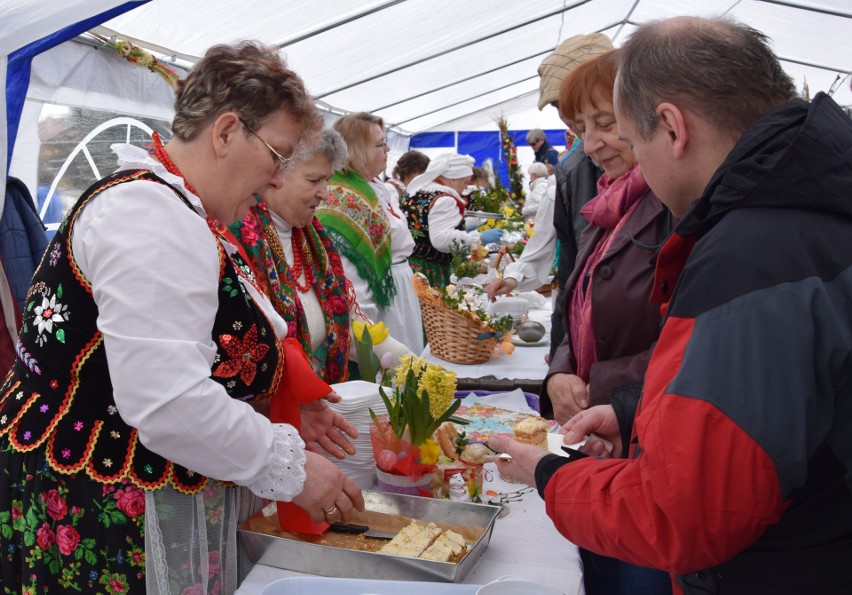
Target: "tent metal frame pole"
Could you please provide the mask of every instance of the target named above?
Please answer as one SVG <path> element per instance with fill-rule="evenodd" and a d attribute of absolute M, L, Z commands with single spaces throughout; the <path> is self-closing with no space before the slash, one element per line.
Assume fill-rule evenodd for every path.
<path fill-rule="evenodd" d="M 395 123 L 396 126 L 400 126 L 405 123 L 410 122 L 419 118 L 430 115 L 466 102 L 475 99 L 486 96 L 508 86 L 525 82 L 538 78 L 538 75 L 510 83 L 510 85 L 503 85 L 499 88 L 490 90 L 473 96 L 467 97 L 463 99 L 443 106 L 428 112 L 419 114 L 418 116 Z M 516 97 L 519 97 L 526 95 L 524 94 Z M 498 102 L 496 105 L 503 102 Z"/>
<path fill-rule="evenodd" d="M 779 61 L 794 63 L 800 65 L 837 73 L 850 74 L 852 70 L 809 62 L 788 57 L 778 56 Z"/>
<path fill-rule="evenodd" d="M 282 49 L 288 46 L 305 40 L 341 26 L 371 15 L 406 1 L 407 0 L 389 0 L 389 1 L 359 13 L 354 14 L 320 27 L 281 42 L 273 44 L 277 48 Z"/>
<path fill-rule="evenodd" d="M 407 102 L 427 95 L 431 93 L 451 87 L 500 70 L 539 56 L 552 53 L 556 47 L 526 56 L 520 59 L 504 65 L 474 74 L 458 80 L 400 100 L 392 103 L 370 109 L 370 113 L 375 113 Z M 623 20 L 617 21 L 599 29 L 596 32 L 600 33 L 617 26 L 628 24 L 639 26 L 628 18 L 640 0 L 636 0 L 633 6 L 628 12 L 627 17 Z M 620 27 L 615 36 L 616 38 L 621 29 Z"/>
<path fill-rule="evenodd" d="M 458 116 L 440 123 L 438 124 L 445 124 L 467 116 L 474 113 L 484 111 L 509 102 L 524 98 L 538 92 L 537 89 L 520 95 L 507 100 L 502 101 L 480 108 L 475 109 L 464 113 Z M 430 132 L 432 129 L 422 130 L 421 132 Z M 406 121 L 409 122 L 415 119 L 411 119 Z M 499 134 L 496 130 L 492 132 Z M 414 136 L 419 133 L 413 134 L 411 135 Z"/>
<path fill-rule="evenodd" d="M 441 86 L 432 88 L 427 91 L 400 100 L 392 103 L 369 110 L 372 113 L 398 105 L 424 96 L 434 92 L 443 90 L 458 84 L 464 83 L 474 79 L 515 65 L 530 59 L 535 58 L 544 54 L 549 54 L 553 49 L 533 54 L 512 62 L 484 71 L 466 77 Z"/>
<path fill-rule="evenodd" d="M 616 31 L 613 36 L 613 41 L 619 37 L 623 29 L 626 24 L 633 24 L 631 20 L 632 15 L 636 9 L 638 4 L 639 4 L 640 0 L 635 0 L 631 6 L 628 10 L 626 15 L 620 22 Z"/>
<path fill-rule="evenodd" d="M 470 76 L 466 78 L 430 90 L 386 105 L 369 110 L 372 114 L 380 111 L 432 93 L 473 79 L 499 70 L 538 56 L 551 53 L 556 47 L 528 56 L 514 62 Z M 638 26 L 639 25 L 628 19 L 633 10 L 631 9 L 625 19 L 610 24 L 597 30 L 598 34 L 599 33 L 617 26 L 627 24 Z M 426 114 L 422 114 L 417 117 L 422 117 L 452 107 L 470 99 L 478 98 L 483 95 L 476 95 L 478 96 L 468 98 Z M 400 123 L 392 125 L 398 127 L 403 124 L 414 120 L 418 118 L 411 118 Z M 487 109 L 505 102 L 502 101 L 483 108 Z M 530 79 L 524 79 L 509 84 L 516 84 Z M 474 112 L 469 112 L 458 117 L 463 117 Z M 520 95 L 519 97 L 524 97 L 533 92 Z M 641 0 L 635 0 L 634 9 L 638 2 Z"/>
<path fill-rule="evenodd" d="M 551 12 L 517 24 L 513 26 L 435 53 L 417 60 L 365 78 L 331 90 L 315 96 L 318 100 L 340 92 L 411 67 L 441 56 L 451 53 L 512 31 L 568 11 L 588 3 L 592 0 L 577 0 L 571 6 L 560 8 Z"/>
<path fill-rule="evenodd" d="M 845 13 L 833 10 L 818 7 L 802 5 L 797 3 L 786 0 L 756 0 L 759 2 L 768 3 L 811 12 L 852 19 L 852 13 Z"/>
<path fill-rule="evenodd" d="M 557 48 L 555 47 L 533 54 L 524 57 L 515 61 L 484 71 L 479 72 L 455 81 L 406 98 L 398 101 L 368 110 L 373 113 L 399 105 L 408 101 L 422 97 L 431 93 L 445 89 L 503 69 L 520 63 L 530 59 L 552 53 Z M 599 33 L 620 25 L 622 26 L 626 24 L 638 25 L 629 19 L 629 18 L 636 6 L 640 0 L 636 0 L 633 6 L 628 12 L 627 17 L 623 20 L 617 21 L 595 31 Z M 615 35 L 616 38 L 621 29 L 621 27 Z"/>

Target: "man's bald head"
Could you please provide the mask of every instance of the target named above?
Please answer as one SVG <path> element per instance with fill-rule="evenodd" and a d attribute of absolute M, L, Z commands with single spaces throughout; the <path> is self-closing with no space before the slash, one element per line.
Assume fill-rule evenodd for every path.
<path fill-rule="evenodd" d="M 725 19 L 710 19 L 695 17 L 679 17 L 639 27 L 620 50 L 619 72 L 616 87 L 616 98 L 621 110 L 631 118 L 639 135 L 646 139 L 655 128 L 657 120 L 656 108 L 662 102 L 671 102 L 691 111 L 711 122 L 723 134 L 735 139 L 756 120 L 784 104 L 796 95 L 795 86 L 770 48 L 766 36 L 748 26 Z"/>

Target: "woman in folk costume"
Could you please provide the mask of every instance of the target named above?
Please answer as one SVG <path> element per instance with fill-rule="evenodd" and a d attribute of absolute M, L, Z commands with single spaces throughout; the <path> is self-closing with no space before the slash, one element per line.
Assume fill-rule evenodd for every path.
<path fill-rule="evenodd" d="M 328 383 L 336 383 L 348 380 L 351 337 L 350 317 L 356 317 L 355 300 L 351 284 L 346 278 L 340 256 L 322 225 L 315 216 L 316 209 L 328 196 L 327 184 L 334 171 L 343 168 L 348 156 L 346 145 L 339 133 L 327 128 L 315 140 L 302 143 L 285 171 L 282 187 L 269 190 L 244 219 L 230 226 L 245 249 L 261 286 L 270 298 L 277 311 L 288 323 L 288 336 L 296 338 L 311 358 L 316 373 Z M 397 357 L 409 352 L 403 345 L 389 337 L 373 348 L 379 357 L 389 350 Z"/>
<path fill-rule="evenodd" d="M 449 282 L 452 247 L 467 248 L 479 243 L 480 232 L 463 230 L 466 202 L 460 195 L 470 182 L 473 172 L 474 159 L 468 155 L 443 154 L 431 161 L 426 171 L 412 180 L 402 206 L 406 214 L 415 245 L 410 261 L 412 270 L 423 273 L 434 287 L 445 287 Z"/>
<path fill-rule="evenodd" d="M 430 160 L 428 156 L 421 152 L 416 150 L 412 150 L 401 155 L 393 169 L 392 176 L 385 184 L 391 192 L 396 194 L 398 201 L 401 202 L 406 194 L 408 184 L 418 175 L 422 174 L 427 168 Z"/>
<path fill-rule="evenodd" d="M 415 245 L 395 197 L 377 177 L 386 168 L 388 148 L 382 119 L 365 112 L 344 115 L 332 125 L 347 143 L 349 156 L 346 168 L 335 173 L 329 182 L 328 199 L 316 211 L 316 216 L 331 237 L 342 258 L 344 271 L 354 287 L 358 308 L 366 318 L 375 322 L 384 322 L 393 337 L 417 355 L 424 347 L 420 308 L 412 283 L 412 273 L 407 259 Z"/>
<path fill-rule="evenodd" d="M 134 593 L 231 592 L 236 588 L 236 483 L 263 497 L 298 503 L 316 520 L 348 518 L 353 508 L 363 508 L 361 492 L 326 457 L 307 451 L 293 424 L 274 424 L 246 402 L 279 393 L 281 377 L 308 364 L 280 341 L 287 327 L 257 287 L 225 224 L 245 216 L 254 194 L 282 184 L 282 166 L 304 135 L 317 130 L 322 123 L 300 79 L 284 65 L 275 49 L 244 43 L 213 47 L 177 87 L 173 138 L 165 147 L 155 135 L 153 153 L 131 145 L 113 145 L 120 169 L 88 189 L 73 207 L 48 248 L 29 289 L 15 363 L 0 390 L 0 549 L 0 581 L 6 592 L 130 592 Z M 326 416 L 325 428 L 331 433 L 333 420 Z"/>

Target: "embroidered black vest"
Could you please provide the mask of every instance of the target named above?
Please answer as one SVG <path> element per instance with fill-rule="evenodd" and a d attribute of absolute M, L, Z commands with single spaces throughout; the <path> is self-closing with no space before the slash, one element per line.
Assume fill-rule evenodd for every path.
<path fill-rule="evenodd" d="M 411 257 L 432 260 L 441 263 L 450 263 L 452 259 L 452 254 L 437 250 L 430 241 L 428 218 L 429 210 L 437 199 L 443 196 L 449 196 L 455 200 L 452 196 L 440 190 L 433 191 L 421 191 L 411 195 L 406 195 L 400 204 L 400 207 L 406 215 L 410 231 L 415 242 L 415 246 Z M 456 229 L 465 230 L 463 216 Z"/>
<path fill-rule="evenodd" d="M 402 202 L 405 196 L 406 192 L 406 188 L 401 181 L 395 178 L 391 178 L 386 181 L 394 188 L 397 193 L 398 198 L 398 202 Z"/>
<path fill-rule="evenodd" d="M 17 358 L 0 391 L 0 436 L 6 436 L 12 448 L 22 453 L 45 447 L 48 465 L 65 474 L 85 473 L 98 482 L 113 483 L 126 478 L 143 489 L 157 489 L 169 485 L 187 494 L 201 491 L 208 478 L 164 459 L 139 443 L 136 430 L 124 423 L 115 404 L 102 334 L 97 327 L 98 310 L 88 280 L 82 275 L 71 253 L 71 236 L 75 221 L 88 202 L 103 191 L 118 184 L 145 181 L 169 185 L 148 170 L 128 170 L 115 173 L 89 188 L 75 205 L 49 245 L 28 289 L 21 330 L 16 346 Z M 231 397 L 246 400 L 267 396 L 277 387 L 283 365 L 280 345 L 268 320 L 238 279 L 252 274 L 237 254 L 229 258 L 218 240 L 219 266 L 218 309 L 211 335 L 218 351 L 210 377 L 223 385 Z M 172 188 L 189 209 L 193 209 L 176 188 Z"/>

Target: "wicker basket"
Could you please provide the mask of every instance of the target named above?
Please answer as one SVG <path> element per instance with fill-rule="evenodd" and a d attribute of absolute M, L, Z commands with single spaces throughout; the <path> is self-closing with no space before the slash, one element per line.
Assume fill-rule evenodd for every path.
<path fill-rule="evenodd" d="M 432 354 L 439 358 L 449 362 L 461 364 L 478 364 L 489 360 L 494 352 L 496 342 L 495 338 L 480 340 L 475 338 L 484 331 L 481 326 L 472 320 L 445 307 L 421 301 L 421 310 L 427 338 Z"/>

